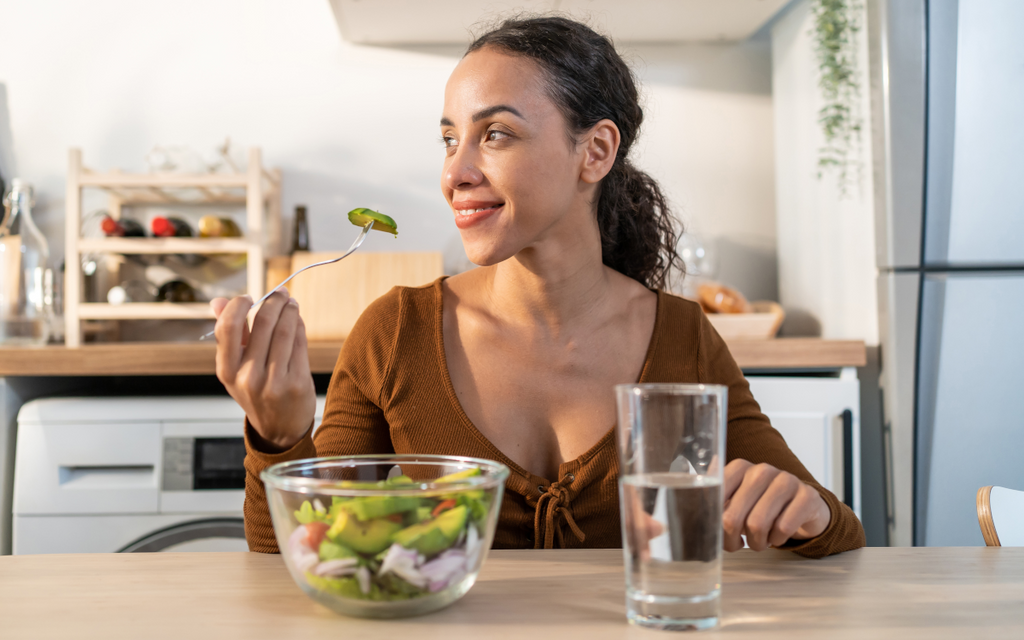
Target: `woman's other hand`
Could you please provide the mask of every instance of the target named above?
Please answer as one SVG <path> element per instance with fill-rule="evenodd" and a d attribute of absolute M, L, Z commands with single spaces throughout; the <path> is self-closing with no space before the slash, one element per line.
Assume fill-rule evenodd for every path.
<path fill-rule="evenodd" d="M 791 539 L 809 539 L 820 535 L 827 527 L 831 518 L 830 509 L 817 490 L 791 474 L 764 463 L 754 464 L 744 459 L 735 459 L 726 465 L 724 473 L 723 547 L 728 551 L 736 551 L 744 547 L 741 535 L 745 535 L 747 544 L 752 549 L 760 551 L 772 546 L 777 548 Z"/>
<path fill-rule="evenodd" d="M 247 295 L 230 300 L 219 298 L 210 301 L 217 319 L 215 332 L 217 342 L 216 374 L 229 393 L 244 410 L 251 425 L 264 440 L 280 450 L 289 448 L 299 441 L 313 423 L 315 408 L 315 390 L 309 366 L 305 328 L 296 302 L 283 289 L 270 296 L 259 309 L 250 332 L 246 319 L 253 300 Z"/>

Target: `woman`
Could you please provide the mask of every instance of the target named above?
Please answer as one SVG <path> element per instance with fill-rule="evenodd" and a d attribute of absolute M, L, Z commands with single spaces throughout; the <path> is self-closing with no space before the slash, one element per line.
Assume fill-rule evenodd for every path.
<path fill-rule="evenodd" d="M 369 306 L 344 344 L 330 386 L 322 425 L 311 438 L 315 400 L 300 309 L 286 294 L 276 294 L 263 305 L 247 335 L 245 318 L 251 299 L 215 300 L 218 377 L 247 413 L 246 531 L 251 550 L 277 552 L 259 472 L 271 463 L 305 457 L 386 452 L 465 455 L 500 460 L 512 469 L 495 539 L 495 547 L 612 547 L 621 545 L 617 488 L 618 463 L 612 433 L 615 417 L 614 384 L 633 382 L 703 382 L 729 385 L 729 416 L 725 478 L 724 545 L 727 550 L 742 548 L 741 533 L 753 549 L 784 546 L 806 556 L 822 556 L 864 545 L 863 530 L 852 512 L 813 480 L 761 413 L 732 357 L 697 305 L 660 291 L 677 257 L 672 220 L 657 184 L 627 160 L 643 117 L 631 72 L 608 40 L 581 24 L 554 17 L 508 21 L 472 44 L 447 83 L 441 129 L 445 155 L 441 184 L 469 258 L 480 268 L 418 288 L 396 288 Z"/>

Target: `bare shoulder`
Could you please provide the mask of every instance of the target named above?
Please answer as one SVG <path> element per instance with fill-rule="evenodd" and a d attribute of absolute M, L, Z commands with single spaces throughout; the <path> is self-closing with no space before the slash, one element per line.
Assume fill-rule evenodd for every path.
<path fill-rule="evenodd" d="M 467 297 L 478 291 L 482 285 L 482 276 L 486 268 L 478 267 L 455 275 L 448 277 L 443 281 L 443 286 L 447 296 L 449 292 L 460 297 Z"/>
<path fill-rule="evenodd" d="M 653 324 L 657 312 L 658 294 L 639 282 L 610 268 L 606 267 L 612 285 L 613 299 L 617 301 L 616 306 L 627 315 L 631 322 L 636 322 L 642 326 Z"/>
<path fill-rule="evenodd" d="M 488 267 L 478 267 L 447 278 L 441 282 L 445 314 L 452 312 L 457 308 L 463 311 L 484 307 L 483 301 L 490 276 Z"/>

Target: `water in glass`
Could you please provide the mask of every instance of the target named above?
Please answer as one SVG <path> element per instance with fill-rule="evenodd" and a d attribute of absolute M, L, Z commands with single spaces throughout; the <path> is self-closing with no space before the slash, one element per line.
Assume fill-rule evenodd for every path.
<path fill-rule="evenodd" d="M 623 476 L 620 487 L 623 511 L 624 546 L 626 566 L 627 614 L 631 622 L 645 626 L 676 630 L 709 628 L 718 624 L 722 546 L 721 533 L 721 482 L 718 477 L 668 472 Z"/>

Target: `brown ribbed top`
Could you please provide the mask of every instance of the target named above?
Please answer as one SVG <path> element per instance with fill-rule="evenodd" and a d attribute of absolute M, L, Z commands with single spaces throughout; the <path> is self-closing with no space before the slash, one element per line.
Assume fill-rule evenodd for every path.
<path fill-rule="evenodd" d="M 459 404 L 448 373 L 442 334 L 442 278 L 429 285 L 415 288 L 396 287 L 367 308 L 344 343 L 328 390 L 323 420 L 315 435 L 308 434 L 287 452 L 267 453 L 256 448 L 261 439 L 246 426 L 246 472 L 245 527 L 251 551 L 278 552 L 260 472 L 276 462 L 319 456 L 392 453 L 456 455 L 498 460 L 511 469 L 493 547 L 498 548 L 567 547 L 622 547 L 617 483 L 619 464 L 612 430 L 580 457 L 560 465 L 557 479 L 536 476 L 506 457 L 472 424 Z M 832 512 L 831 523 L 819 537 L 786 546 L 801 555 L 819 557 L 864 546 L 863 528 L 853 512 L 814 480 L 760 410 L 727 347 L 696 303 L 659 291 L 655 327 L 639 382 L 713 383 L 728 386 L 727 459 L 743 458 L 754 463 L 765 462 L 789 472 L 818 489 Z"/>

